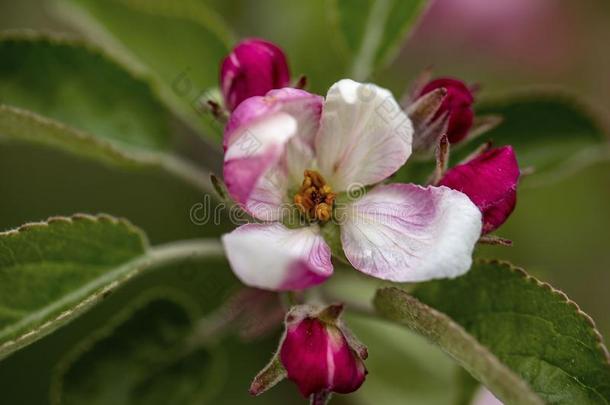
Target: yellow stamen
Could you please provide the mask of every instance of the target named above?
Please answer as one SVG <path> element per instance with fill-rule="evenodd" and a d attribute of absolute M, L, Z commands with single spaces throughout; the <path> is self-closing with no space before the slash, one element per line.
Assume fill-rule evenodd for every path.
<path fill-rule="evenodd" d="M 332 211 L 335 195 L 330 187 L 319 173 L 313 170 L 305 170 L 303 183 L 294 198 L 294 202 L 300 211 L 311 220 L 316 220 L 322 222 L 327 222 L 332 217 Z"/>
<path fill-rule="evenodd" d="M 325 222 L 329 220 L 331 216 L 331 208 L 328 204 L 324 203 L 321 203 L 315 206 L 315 217 L 322 222 Z"/>

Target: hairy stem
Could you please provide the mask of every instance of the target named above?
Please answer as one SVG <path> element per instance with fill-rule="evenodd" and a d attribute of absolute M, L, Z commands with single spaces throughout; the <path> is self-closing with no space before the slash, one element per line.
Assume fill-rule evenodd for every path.
<path fill-rule="evenodd" d="M 310 398 L 310 405 L 324 405 L 328 404 L 331 398 L 332 394 L 330 391 L 320 391 L 322 392 L 312 394 Z"/>

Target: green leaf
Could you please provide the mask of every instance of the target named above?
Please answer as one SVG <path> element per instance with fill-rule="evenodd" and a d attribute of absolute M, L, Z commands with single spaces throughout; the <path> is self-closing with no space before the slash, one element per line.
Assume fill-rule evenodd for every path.
<path fill-rule="evenodd" d="M 137 319 L 149 318 L 142 328 L 148 331 L 165 330 L 151 326 L 158 324 L 157 317 L 161 318 L 161 324 L 178 327 L 195 318 L 216 316 L 218 309 L 241 286 L 223 257 L 200 253 L 204 245 L 199 242 L 173 256 L 174 260 L 162 263 L 127 281 L 87 312 L 45 337 L 0 361 L 0 386 L 4 403 L 50 404 L 50 391 L 55 399 L 60 387 L 75 387 L 70 380 L 78 377 L 71 369 L 84 356 L 94 352 L 101 355 L 100 345 L 116 336 L 109 331 L 118 331 L 124 320 L 135 327 L 128 329 L 135 334 L 139 333 L 131 319 L 118 319 L 117 314 L 127 315 L 136 311 Z M 176 358 L 173 344 L 155 346 L 154 355 L 163 352 L 161 356 L 168 361 L 144 379 L 151 381 L 148 388 L 161 398 L 170 398 L 174 395 L 202 392 L 208 403 L 245 403 L 251 399 L 247 391 L 249 384 L 277 347 L 278 334 L 248 343 L 229 335 L 221 341 L 207 340 L 201 351 L 197 350 L 183 362 Z M 285 397 L 298 395 L 294 385 L 286 382 L 265 394 L 264 404 L 286 404 Z M 192 367 L 196 367 L 207 384 L 214 385 L 213 389 L 197 391 L 187 389 L 196 376 Z M 121 351 L 131 363 L 146 360 L 141 356 L 133 356 L 121 347 Z M 179 373 L 185 384 L 176 385 L 173 372 Z M 152 386 L 164 383 L 154 376 L 168 381 L 166 387 Z M 146 310 L 147 316 L 139 316 L 138 309 Z M 148 302 L 160 310 L 148 310 Z M 131 346 L 133 351 L 142 354 L 138 346 Z M 117 386 L 117 390 L 124 394 L 123 387 Z M 131 340 L 126 333 L 122 341 Z M 185 403 L 178 400 L 164 403 Z M 162 301 L 160 307 L 152 301 Z M 109 357 L 113 350 L 105 350 Z M 111 388 L 101 383 L 99 387 Z M 216 373 L 219 379 L 209 374 Z M 176 305 L 181 308 L 172 309 Z"/>
<path fill-rule="evenodd" d="M 477 144 L 485 140 L 492 140 L 495 146 L 512 145 L 515 149 L 521 168 L 533 167 L 534 174 L 525 178 L 526 184 L 536 185 L 549 182 L 600 159 L 610 158 L 609 133 L 592 108 L 568 93 L 548 90 L 518 91 L 505 95 L 481 100 L 476 106 L 477 115 L 493 114 L 502 116 L 504 122 L 472 143 Z M 461 158 L 475 146 L 459 152 L 456 157 Z"/>
<path fill-rule="evenodd" d="M 181 326 L 184 319 L 190 321 L 216 310 L 239 285 L 223 258 L 199 254 L 193 250 L 174 257 L 173 261 L 160 264 L 127 281 L 88 311 L 52 333 L 0 361 L 0 385 L 5 403 L 50 404 L 51 397 L 56 398 L 60 384 L 66 386 L 72 384 L 63 377 L 72 364 L 102 339 L 103 341 L 134 312 L 146 308 L 153 301 L 162 301 L 158 311 L 149 311 L 148 323 L 157 325 L 157 315 L 163 325 L 169 316 L 173 326 Z M 177 359 L 161 369 L 171 372 L 175 369 L 171 364 L 184 364 L 188 369 L 191 359 L 200 359 L 206 361 L 200 370 L 206 377 L 210 366 L 216 365 L 216 359 L 224 359 L 224 354 L 233 355 L 223 343 L 222 347 L 194 351 L 192 356 L 185 357 L 186 365 L 173 356 L 172 345 L 158 347 L 167 351 L 167 359 Z M 224 367 L 236 365 L 230 374 L 234 382 L 237 370 L 246 369 L 246 374 L 237 381 L 235 387 L 247 387 L 256 370 L 256 363 L 247 368 L 238 362 L 245 357 L 242 349 L 234 362 L 220 362 L 218 373 L 225 375 Z M 257 361 L 261 363 L 267 359 L 268 353 L 260 353 Z M 238 390 L 244 398 L 248 396 L 247 390 Z M 144 330 L 153 331 L 157 329 L 143 326 Z M 272 344 L 277 347 L 277 341 Z M 30 366 L 36 364 L 35 369 Z"/>
<path fill-rule="evenodd" d="M 0 102 L 5 105 L 31 111 L 96 136 L 98 140 L 131 151 L 163 151 L 169 148 L 169 114 L 155 98 L 150 86 L 144 81 L 132 75 L 99 52 L 79 41 L 24 32 L 4 35 L 0 41 Z M 8 115 L 7 108 L 3 108 L 3 116 Z"/>
<path fill-rule="evenodd" d="M 434 314 L 456 323 L 469 333 L 469 337 L 488 350 L 529 385 L 544 402 L 563 404 L 594 404 L 610 402 L 610 368 L 608 353 L 592 320 L 562 293 L 528 275 L 522 270 L 503 262 L 491 261 L 478 261 L 469 273 L 456 279 L 430 282 L 418 285 L 413 292 L 414 298 L 399 290 L 381 290 L 378 298 L 389 305 L 390 310 L 412 320 L 416 313 L 427 319 Z M 476 377 L 502 400 L 504 393 L 494 385 L 466 367 Z M 390 297 L 398 297 L 410 305 L 389 304 Z M 446 342 L 441 346 L 446 350 L 456 350 L 453 342 Z"/>
<path fill-rule="evenodd" d="M 221 128 L 208 114 L 202 113 L 201 100 L 209 90 L 218 86 L 219 66 L 234 41 L 233 35 L 220 17 L 202 1 L 188 0 L 179 2 L 166 0 L 110 0 L 102 2 L 94 0 L 56 0 L 56 9 L 60 16 L 79 29 L 92 40 L 126 64 L 150 76 L 160 97 L 179 115 L 202 133 L 218 141 Z"/>
<path fill-rule="evenodd" d="M 0 105 L 0 133 L 5 136 L 14 139 L 53 146 L 77 155 L 124 167 L 139 167 L 154 163 L 154 158 L 150 155 L 125 151 L 104 140 L 70 127 L 59 122 L 26 110 L 5 105 Z"/>
<path fill-rule="evenodd" d="M 16 230 L 0 233 L 0 359 L 5 356 L 43 337 L 98 303 L 122 284 L 144 271 L 159 265 L 170 263 L 181 257 L 212 257 L 220 255 L 222 251 L 217 242 L 194 241 L 148 249 L 146 239 L 140 231 L 128 223 L 108 216 L 96 216 L 77 215 L 70 218 L 53 218 L 46 222 L 25 225 Z"/>
<path fill-rule="evenodd" d="M 395 287 L 379 289 L 375 299 L 375 305 L 379 313 L 389 319 L 404 325 L 425 337 L 445 351 L 476 378 L 486 385 L 499 399 L 508 404 L 540 404 L 544 403 L 530 389 L 526 383 L 522 380 L 505 365 L 500 362 L 498 358 L 460 326 L 444 314 L 422 303 L 403 290 Z"/>
<path fill-rule="evenodd" d="M 73 404 L 173 404 L 204 403 L 220 389 L 227 372 L 222 350 L 217 349 L 213 351 L 201 348 L 188 352 L 183 351 L 195 319 L 185 309 L 180 296 L 173 297 L 167 293 L 156 293 L 149 291 L 103 326 L 77 345 L 58 365 L 51 392 L 52 403 Z"/>
<path fill-rule="evenodd" d="M 210 188 L 207 175 L 190 163 L 175 156 L 170 149 L 170 114 L 156 98 L 149 84 L 142 79 L 126 71 L 114 61 L 84 42 L 55 36 L 46 36 L 29 32 L 15 32 L 0 37 L 0 133 L 8 138 L 50 145 L 83 156 L 126 167 L 160 167 L 207 192 Z"/>
<path fill-rule="evenodd" d="M 407 1 L 393 0 L 329 0 L 329 10 L 331 21 L 338 31 L 343 42 L 342 49 L 353 56 L 353 63 L 350 75 L 357 80 L 367 79 L 375 68 L 391 61 L 398 51 L 403 41 L 427 2 L 423 0 L 411 0 Z"/>

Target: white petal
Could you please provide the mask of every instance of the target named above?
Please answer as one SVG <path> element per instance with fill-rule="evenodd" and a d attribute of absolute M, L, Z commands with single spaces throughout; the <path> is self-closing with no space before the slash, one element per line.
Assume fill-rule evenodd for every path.
<path fill-rule="evenodd" d="M 272 147 L 285 145 L 289 139 L 295 135 L 297 131 L 297 122 L 295 118 L 289 114 L 284 112 L 277 112 L 261 120 L 243 128 L 243 132 L 235 137 L 235 141 L 230 144 L 225 153 L 225 160 L 240 159 L 260 155 Z"/>
<path fill-rule="evenodd" d="M 320 171 L 335 191 L 344 191 L 353 185 L 371 185 L 383 180 L 391 175 L 403 165 L 411 154 L 411 149 L 413 130 L 410 120 L 402 110 L 389 91 L 371 84 L 363 84 L 346 79 L 336 82 L 329 90 L 323 108 L 320 130 L 316 138 L 316 155 Z"/>
<path fill-rule="evenodd" d="M 482 224 L 480 211 L 465 194 L 445 187 L 423 187 L 411 184 L 393 184 L 376 187 L 359 200 L 346 207 L 344 220 L 341 225 L 341 239 L 346 257 L 355 268 L 374 277 L 400 282 L 422 281 L 439 278 L 453 278 L 468 271 L 472 263 L 472 253 L 476 242 L 480 236 Z"/>
<path fill-rule="evenodd" d="M 285 214 L 284 210 L 288 211 L 290 207 L 287 192 L 289 185 L 289 180 L 284 170 L 268 170 L 260 180 L 256 184 L 245 204 L 245 210 L 261 221 L 279 221 Z"/>
<path fill-rule="evenodd" d="M 237 277 L 248 286 L 277 291 L 292 290 L 301 290 L 321 283 L 327 279 L 333 272 L 330 249 L 320 234 L 317 226 L 313 226 L 296 229 L 289 229 L 278 223 L 269 224 L 248 224 L 240 227 L 228 234 L 223 235 L 222 240 L 230 264 Z"/>
<path fill-rule="evenodd" d="M 304 171 L 307 169 L 312 169 L 313 167 L 314 154 L 313 147 L 305 142 L 301 137 L 296 137 L 291 140 L 286 149 L 285 160 L 285 171 L 287 178 L 288 184 L 292 186 L 296 186 L 301 184 L 304 178 Z"/>
<path fill-rule="evenodd" d="M 241 135 L 226 150 L 223 171 L 223 176 L 229 192 L 235 201 L 244 205 L 246 209 L 256 217 L 265 220 L 275 219 L 279 218 L 279 203 L 281 203 L 281 197 L 286 191 L 286 185 L 284 181 L 277 184 L 283 187 L 269 188 L 274 184 L 267 180 L 273 178 L 284 179 L 285 175 L 281 171 L 280 163 L 288 140 L 296 134 L 297 124 L 295 119 L 287 113 L 279 112 L 255 123 L 247 128 L 248 132 Z"/>

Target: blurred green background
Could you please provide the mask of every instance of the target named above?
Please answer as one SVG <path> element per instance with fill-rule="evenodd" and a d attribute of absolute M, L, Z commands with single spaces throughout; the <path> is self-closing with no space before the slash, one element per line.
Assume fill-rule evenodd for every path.
<path fill-rule="evenodd" d="M 433 4 L 403 48 L 395 62 L 375 75 L 374 80 L 399 95 L 422 69 L 432 66 L 437 74 L 452 75 L 480 84 L 484 95 L 528 85 L 556 85 L 573 90 L 597 106 L 610 123 L 610 3 L 605 0 L 576 2 L 569 0 L 438 0 Z M 194 226 L 189 219 L 189 208 L 204 197 L 187 185 L 178 183 L 161 172 L 144 171 L 129 173 L 42 147 L 0 142 L 0 230 L 10 229 L 25 222 L 78 212 L 102 212 L 125 217 L 145 230 L 153 244 L 179 239 L 220 234 L 220 229 Z M 534 188 L 525 186 L 519 189 L 517 210 L 497 234 L 514 240 L 513 248 L 479 247 L 481 256 L 507 259 L 563 291 L 593 317 L 609 344 L 610 329 L 610 161 L 596 163 L 552 184 Z M 230 24 L 240 37 L 260 36 L 278 43 L 286 50 L 294 75 L 307 74 L 312 90 L 322 92 L 333 82 L 342 77 L 345 67 L 342 57 L 334 51 L 323 14 L 324 1 L 214 1 L 209 2 Z M 456 392 L 447 385 L 454 377 L 455 371 L 445 356 L 419 339 L 387 325 L 377 325 L 371 332 L 370 321 L 353 319 L 354 327 L 371 348 L 383 341 L 385 353 L 370 361 L 386 367 L 376 375 L 372 369 L 369 381 L 357 395 L 342 400 L 346 403 L 372 403 L 373 399 L 383 398 L 379 403 L 406 403 L 443 403 Z M 55 17 L 44 0 L 5 1 L 0 3 L 0 29 L 27 28 L 64 32 L 75 32 Z M 11 375 L 23 384 L 27 381 L 39 381 L 31 388 L 43 394 L 29 398 L 16 395 L 13 403 L 39 403 L 45 396 L 45 378 L 35 364 L 62 334 L 6 360 L 0 368 L 0 376 Z M 271 339 L 255 346 L 228 342 L 230 353 L 245 353 L 230 357 L 241 366 L 228 370 L 225 385 L 243 393 L 225 403 L 242 403 L 248 381 L 274 347 Z M 295 395 L 293 387 L 284 388 L 251 403 L 281 403 L 282 394 Z M 415 354 L 395 342 L 406 340 L 420 351 Z M 30 363 L 26 369 L 15 369 L 22 360 Z M 177 65 L 176 74 L 183 68 Z"/>

